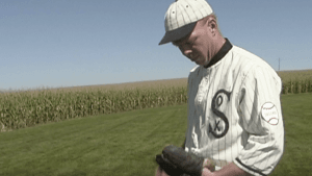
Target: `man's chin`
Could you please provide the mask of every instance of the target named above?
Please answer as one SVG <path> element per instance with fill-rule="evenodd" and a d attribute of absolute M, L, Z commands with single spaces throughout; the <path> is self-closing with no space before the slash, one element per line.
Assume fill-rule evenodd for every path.
<path fill-rule="evenodd" d="M 197 65 L 204 66 L 206 65 L 205 62 L 204 62 L 200 60 L 201 61 L 194 61 Z"/>
<path fill-rule="evenodd" d="M 195 62 L 197 65 L 204 66 L 208 65 L 208 62 L 206 62 L 206 59 L 198 58 L 192 61 Z"/>
<path fill-rule="evenodd" d="M 194 61 L 197 65 L 202 66 L 204 65 L 200 62 Z"/>
<path fill-rule="evenodd" d="M 192 61 L 194 62 L 198 65 L 202 65 L 203 64 L 201 59 L 196 59 Z"/>

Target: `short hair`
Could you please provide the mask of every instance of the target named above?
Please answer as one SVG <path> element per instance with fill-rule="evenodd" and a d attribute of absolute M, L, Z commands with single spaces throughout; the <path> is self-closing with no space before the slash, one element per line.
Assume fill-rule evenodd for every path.
<path fill-rule="evenodd" d="M 221 36 L 223 36 L 220 30 L 217 17 L 216 14 L 213 13 L 209 15 L 200 20 L 200 22 L 201 20 L 204 25 L 208 20 L 212 18 L 216 21 L 217 27 L 218 34 L 219 32 Z"/>
<path fill-rule="evenodd" d="M 217 21 L 217 16 L 213 13 L 209 15 L 200 20 L 201 21 L 204 23 L 206 23 L 211 17 L 215 19 L 216 23 Z"/>

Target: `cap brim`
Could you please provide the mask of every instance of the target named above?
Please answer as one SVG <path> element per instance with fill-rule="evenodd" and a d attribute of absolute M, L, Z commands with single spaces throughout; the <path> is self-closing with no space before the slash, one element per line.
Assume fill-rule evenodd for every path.
<path fill-rule="evenodd" d="M 192 22 L 194 23 L 191 23 L 176 29 L 171 31 L 167 31 L 162 39 L 159 44 L 160 45 L 175 41 L 176 41 L 188 35 L 194 28 L 196 24 L 196 22 Z"/>

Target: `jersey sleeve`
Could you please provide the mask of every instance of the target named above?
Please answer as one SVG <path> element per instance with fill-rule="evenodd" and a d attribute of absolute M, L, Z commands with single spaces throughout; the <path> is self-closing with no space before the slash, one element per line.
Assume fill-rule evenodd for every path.
<path fill-rule="evenodd" d="M 282 115 L 280 96 L 282 88 L 281 80 L 274 70 L 268 67 L 262 67 L 258 66 L 253 68 L 246 74 L 239 93 L 238 113 L 241 120 L 240 122 L 245 134 L 242 139 L 243 149 L 234 161 L 235 164 L 240 168 L 253 175 L 269 175 L 277 165 L 282 156 L 284 148 L 284 125 Z"/>

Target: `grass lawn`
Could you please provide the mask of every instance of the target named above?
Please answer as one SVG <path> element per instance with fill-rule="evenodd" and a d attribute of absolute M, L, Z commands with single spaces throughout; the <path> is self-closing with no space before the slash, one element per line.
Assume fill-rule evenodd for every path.
<path fill-rule="evenodd" d="M 95 116 L 42 125 L 30 128 L 22 129 L 10 132 L 0 133 L 0 176 L 82 176 L 86 175 L 91 176 L 99 175 L 112 176 L 129 176 L 138 175 L 143 176 L 154 175 L 156 165 L 154 162 L 154 157 L 165 145 L 172 144 L 180 146 L 183 141 L 186 128 L 186 105 L 169 107 L 150 109 L 100 116 Z M 282 101 L 286 133 L 286 146 L 284 155 L 280 163 L 272 175 L 288 175 L 292 176 L 303 175 L 312 175 L 312 140 L 310 135 L 312 130 L 310 128 L 312 117 L 312 94 L 299 94 L 297 95 L 286 95 L 282 96 Z"/>
<path fill-rule="evenodd" d="M 282 159 L 280 163 L 275 170 L 272 175 L 279 175 L 302 176 L 312 176 L 312 127 L 311 129 L 312 121 L 312 94 L 310 93 L 308 94 L 298 94 L 286 95 L 282 96 L 282 101 L 283 113 L 285 124 L 285 151 Z"/>

